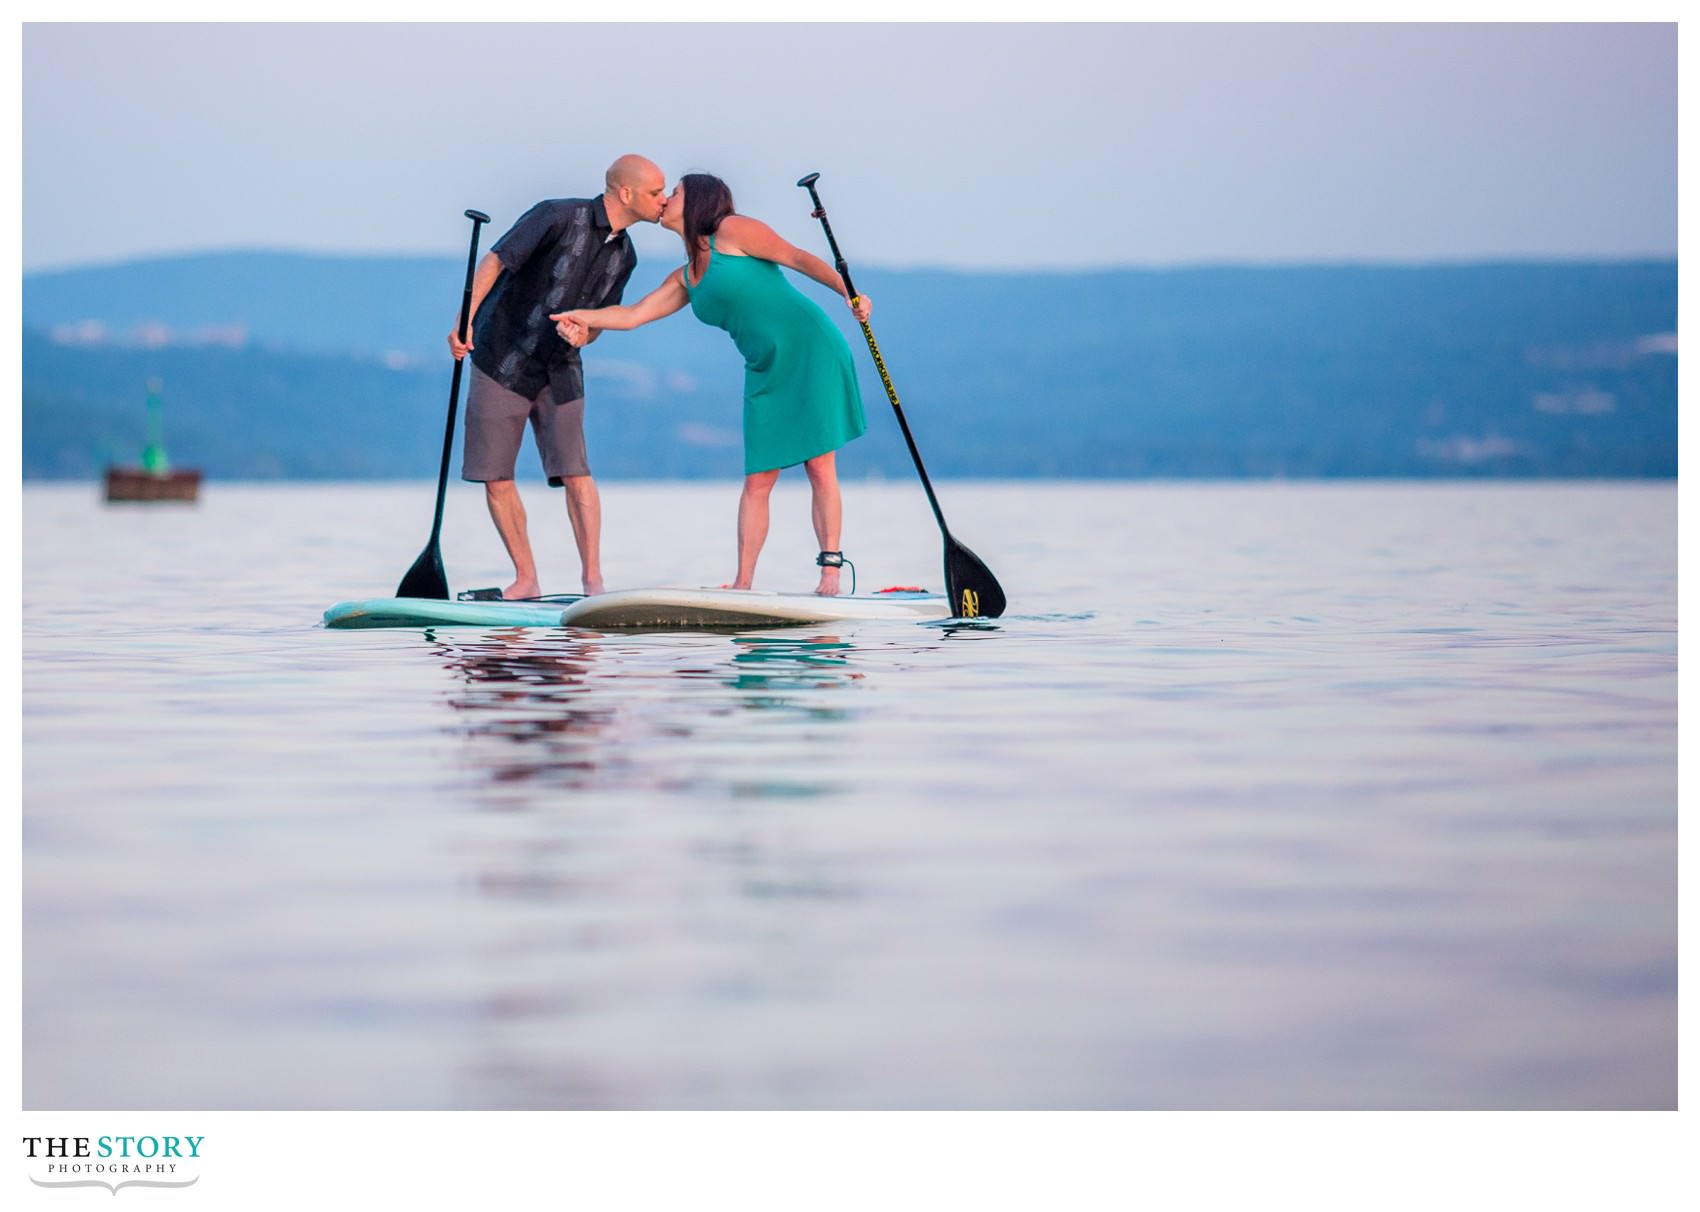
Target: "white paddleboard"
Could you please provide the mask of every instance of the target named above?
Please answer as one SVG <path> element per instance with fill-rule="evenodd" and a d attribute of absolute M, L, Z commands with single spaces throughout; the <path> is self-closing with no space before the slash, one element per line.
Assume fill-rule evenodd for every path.
<path fill-rule="evenodd" d="M 581 599 L 562 610 L 559 621 L 565 626 L 599 629 L 735 628 L 780 626 L 843 621 L 924 621 L 950 618 L 950 609 L 943 595 L 907 590 L 857 596 L 821 596 L 816 594 L 700 588 L 652 588 L 614 591 Z"/>

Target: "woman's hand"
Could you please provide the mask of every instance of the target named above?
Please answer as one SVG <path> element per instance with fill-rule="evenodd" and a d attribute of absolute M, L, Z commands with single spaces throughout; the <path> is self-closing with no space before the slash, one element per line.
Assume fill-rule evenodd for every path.
<path fill-rule="evenodd" d="M 853 300 L 848 301 L 850 306 L 858 321 L 865 323 L 871 313 L 871 301 L 867 295 L 863 294 L 858 296 Z"/>
<path fill-rule="evenodd" d="M 590 340 L 590 328 L 584 322 L 580 313 L 576 311 L 551 314 L 550 319 L 555 320 L 558 334 L 572 346 L 581 347 Z"/>

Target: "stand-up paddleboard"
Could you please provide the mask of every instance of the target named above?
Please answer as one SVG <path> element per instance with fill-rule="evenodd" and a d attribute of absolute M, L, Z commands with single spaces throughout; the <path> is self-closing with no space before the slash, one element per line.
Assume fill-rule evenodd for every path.
<path fill-rule="evenodd" d="M 950 617 L 949 605 L 942 595 L 911 589 L 890 590 L 871 595 L 826 597 L 813 594 L 701 588 L 652 588 L 615 591 L 591 597 L 564 595 L 518 600 L 445 600 L 425 598 L 380 598 L 340 602 L 323 612 L 325 627 L 342 629 L 465 626 L 504 627 L 579 627 L 591 629 L 755 628 L 833 622 L 941 620 Z"/>
<path fill-rule="evenodd" d="M 448 600 L 400 597 L 347 601 L 332 606 L 323 613 L 325 627 L 346 629 L 445 626 L 559 627 L 564 606 L 579 600 L 578 595 L 559 595 L 548 598 L 513 600 Z"/>
<path fill-rule="evenodd" d="M 861 596 L 822 596 L 814 594 L 718 589 L 653 588 L 616 591 L 584 598 L 567 606 L 559 615 L 562 625 L 590 629 L 750 628 L 836 622 L 940 620 L 950 617 L 950 608 L 944 596 L 916 590 L 896 590 Z"/>

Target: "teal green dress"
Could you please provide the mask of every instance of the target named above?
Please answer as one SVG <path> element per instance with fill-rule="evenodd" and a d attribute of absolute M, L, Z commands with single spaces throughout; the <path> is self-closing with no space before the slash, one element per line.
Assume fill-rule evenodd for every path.
<path fill-rule="evenodd" d="M 849 345 L 825 312 L 791 284 L 778 264 L 755 257 L 717 253 L 711 236 L 709 262 L 700 281 L 692 286 L 688 264 L 683 275 L 694 314 L 703 322 L 728 332 L 745 360 L 743 419 L 746 474 L 792 466 L 840 447 L 865 432 L 866 424 Z"/>

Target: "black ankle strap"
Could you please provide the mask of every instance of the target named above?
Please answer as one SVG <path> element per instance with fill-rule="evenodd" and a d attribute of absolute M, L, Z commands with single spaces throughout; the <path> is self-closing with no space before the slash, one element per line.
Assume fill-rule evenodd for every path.
<path fill-rule="evenodd" d="M 856 580 L 854 563 L 845 558 L 842 551 L 821 551 L 817 557 L 817 566 L 825 568 L 838 568 L 848 565 L 851 571 L 851 595 L 854 596 Z"/>

